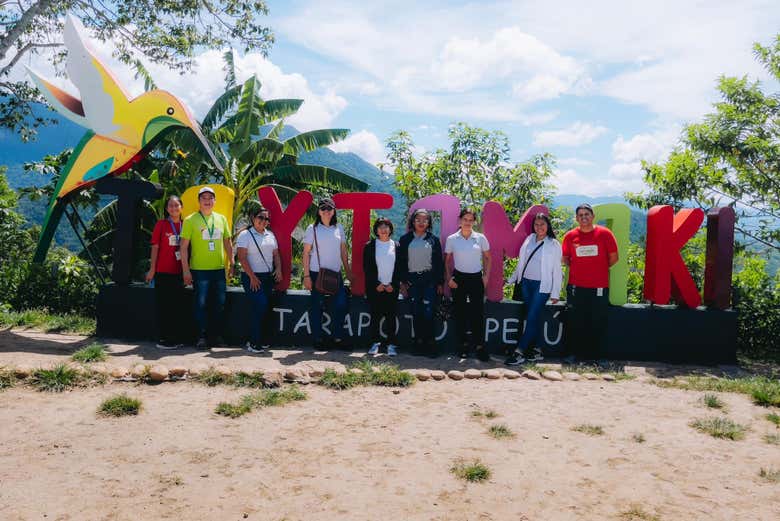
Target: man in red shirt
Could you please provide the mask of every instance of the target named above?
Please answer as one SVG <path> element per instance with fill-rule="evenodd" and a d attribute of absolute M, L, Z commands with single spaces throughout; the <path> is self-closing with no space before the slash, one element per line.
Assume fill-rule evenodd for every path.
<path fill-rule="evenodd" d="M 570 268 L 567 289 L 567 314 L 565 330 L 566 345 L 570 356 L 565 360 L 570 361 L 591 361 L 597 359 L 605 337 L 607 324 L 609 297 L 608 293 L 609 279 L 609 268 L 618 262 L 618 251 L 615 236 L 608 228 L 594 224 L 594 213 L 590 204 L 584 203 L 576 208 L 576 217 L 579 227 L 567 232 L 562 242 L 562 262 Z"/>

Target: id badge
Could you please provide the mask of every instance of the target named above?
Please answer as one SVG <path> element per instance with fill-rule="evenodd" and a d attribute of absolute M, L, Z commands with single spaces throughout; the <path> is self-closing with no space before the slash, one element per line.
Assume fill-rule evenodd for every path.
<path fill-rule="evenodd" d="M 598 256 L 598 245 L 588 245 L 584 246 L 580 246 L 576 248 L 576 257 L 589 257 Z"/>
<path fill-rule="evenodd" d="M 213 241 L 209 241 L 208 243 L 208 247 L 209 251 L 215 251 L 215 242 Z"/>
<path fill-rule="evenodd" d="M 169 246 L 179 246 L 179 240 L 177 236 L 175 235 L 170 235 L 169 238 Z"/>
<path fill-rule="evenodd" d="M 181 259 L 181 252 L 177 250 L 176 252 L 175 250 L 175 257 L 177 261 L 180 261 Z"/>
<path fill-rule="evenodd" d="M 604 294 L 604 289 L 602 288 L 597 288 L 597 295 L 598 297 L 602 297 Z"/>

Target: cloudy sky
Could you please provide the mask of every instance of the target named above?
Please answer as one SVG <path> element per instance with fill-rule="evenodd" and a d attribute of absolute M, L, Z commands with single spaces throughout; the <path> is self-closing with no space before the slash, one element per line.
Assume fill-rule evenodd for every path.
<path fill-rule="evenodd" d="M 752 42 L 768 43 L 780 29 L 780 4 L 777 0 L 635 1 L 532 0 L 499 2 L 413 1 L 269 0 L 272 15 L 266 19 L 278 37 L 267 61 L 257 54 L 237 55 L 240 80 L 255 72 L 262 79 L 264 97 L 299 97 L 306 100 L 299 114 L 288 122 L 302 130 L 327 127 L 351 128 L 351 138 L 333 147 L 338 151 L 353 151 L 374 164 L 384 160 L 384 140 L 396 129 L 408 130 L 422 151 L 446 146 L 448 125 L 460 121 L 508 134 L 515 162 L 536 153 L 551 152 L 559 159 L 555 182 L 558 192 L 608 196 L 641 188 L 640 159 L 659 160 L 674 146 L 682 123 L 700 118 L 716 98 L 715 81 L 720 74 L 743 75 L 768 80 L 751 55 Z M 207 51 L 198 57 L 196 70 L 184 77 L 158 67 L 150 67 L 159 85 L 181 96 L 200 115 L 223 89 L 221 51 Z M 142 88 L 129 70 L 114 69 L 138 93 Z M 110 55 L 110 46 L 98 50 Z"/>

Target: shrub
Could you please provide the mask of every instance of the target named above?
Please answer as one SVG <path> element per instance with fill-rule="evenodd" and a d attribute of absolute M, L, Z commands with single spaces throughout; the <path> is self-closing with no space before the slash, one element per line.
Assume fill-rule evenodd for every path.
<path fill-rule="evenodd" d="M 121 394 L 107 399 L 102 402 L 98 410 L 98 413 L 104 415 L 117 417 L 129 415 L 137 415 L 141 409 L 142 405 L 140 400 L 129 397 L 125 394 Z"/>
<path fill-rule="evenodd" d="M 61 392 L 78 384 L 80 378 L 77 371 L 63 364 L 61 364 L 52 369 L 39 369 L 33 372 L 31 379 L 32 384 L 40 391 L 55 392 Z"/>
<path fill-rule="evenodd" d="M 481 482 L 490 478 L 491 474 L 490 469 L 479 460 L 473 460 L 472 462 L 468 463 L 461 460 L 457 460 L 450 469 L 453 474 L 459 478 L 471 482 Z"/>
<path fill-rule="evenodd" d="M 734 441 L 743 439 L 748 428 L 727 418 L 717 417 L 712 418 L 696 419 L 690 423 L 690 426 L 703 433 L 706 433 L 716 438 L 734 440 Z"/>
<path fill-rule="evenodd" d="M 96 342 L 80 349 L 71 356 L 71 360 L 79 362 L 86 363 L 106 360 L 107 356 L 107 349 L 105 344 L 99 343 Z"/>

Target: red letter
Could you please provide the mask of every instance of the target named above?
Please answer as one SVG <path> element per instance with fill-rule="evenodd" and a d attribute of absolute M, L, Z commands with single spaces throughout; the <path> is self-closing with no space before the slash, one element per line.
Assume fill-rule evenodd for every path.
<path fill-rule="evenodd" d="M 292 232 L 313 201 L 312 193 L 304 190 L 297 193 L 284 210 L 278 196 L 273 187 L 267 186 L 258 189 L 258 196 L 264 207 L 268 209 L 272 224 L 272 229 L 277 240 L 282 264 L 282 280 L 276 285 L 276 289 L 283 291 L 289 288 L 290 283 L 292 260 Z"/>
<path fill-rule="evenodd" d="M 717 309 L 725 310 L 730 307 L 730 300 L 734 247 L 735 211 L 730 207 L 716 208 L 709 209 L 707 216 L 707 240 L 705 268 L 704 297 L 705 305 Z"/>
<path fill-rule="evenodd" d="M 353 278 L 351 288 L 353 295 L 365 295 L 365 283 L 363 269 L 363 251 L 366 243 L 369 239 L 371 230 L 370 215 L 372 209 L 387 209 L 393 206 L 393 196 L 385 193 L 357 192 L 353 193 L 342 193 L 334 195 L 333 199 L 338 209 L 353 209 L 352 246 L 352 257 L 351 262 Z"/>
<path fill-rule="evenodd" d="M 532 233 L 534 217 L 539 213 L 549 215 L 548 207 L 541 205 L 535 205 L 525 212 L 513 229 L 502 206 L 498 202 L 490 201 L 483 206 L 482 227 L 490 245 L 491 259 L 491 270 L 486 293 L 487 299 L 498 303 L 503 299 L 504 257 L 513 258 L 519 256 L 519 250 L 526 237 Z"/>
<path fill-rule="evenodd" d="M 702 302 L 699 293 L 679 251 L 698 230 L 704 219 L 704 212 L 700 209 L 683 209 L 675 215 L 672 206 L 652 206 L 647 215 L 647 241 L 644 292 L 644 298 L 656 304 L 667 304 L 673 290 L 675 299 L 679 304 L 692 308 L 698 307 Z"/>

